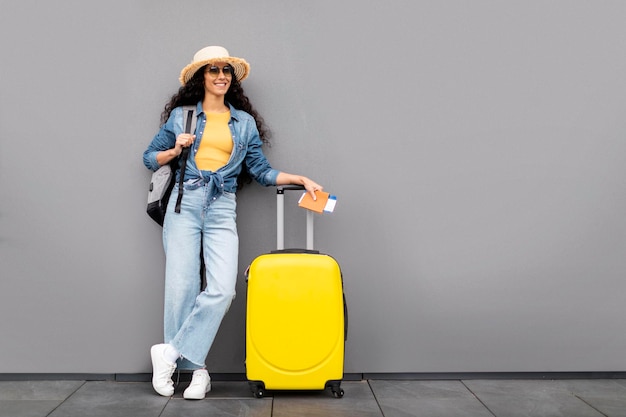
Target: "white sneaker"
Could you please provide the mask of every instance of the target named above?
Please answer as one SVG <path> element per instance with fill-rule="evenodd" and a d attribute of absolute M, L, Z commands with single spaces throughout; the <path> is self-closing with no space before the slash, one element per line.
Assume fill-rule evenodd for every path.
<path fill-rule="evenodd" d="M 183 397 L 186 399 L 194 399 L 199 400 L 204 399 L 206 394 L 211 390 L 211 380 L 208 371 L 205 369 L 201 369 L 193 372 L 192 380 L 189 386 L 183 393 Z"/>
<path fill-rule="evenodd" d="M 158 344 L 151 347 L 151 355 L 153 370 L 152 384 L 155 391 L 162 396 L 171 397 L 174 393 L 174 384 L 172 380 L 172 376 L 175 370 L 177 365 L 168 361 L 164 357 L 164 352 L 167 346 L 166 344 Z"/>

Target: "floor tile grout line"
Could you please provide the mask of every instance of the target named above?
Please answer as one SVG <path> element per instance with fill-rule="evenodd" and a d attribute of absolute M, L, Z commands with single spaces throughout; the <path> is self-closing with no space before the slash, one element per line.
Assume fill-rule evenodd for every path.
<path fill-rule="evenodd" d="M 385 414 L 373 388 L 371 384 L 371 380 L 369 379 L 366 380 L 366 381 L 374 398 L 379 409 L 382 417 L 385 417 Z"/>
<path fill-rule="evenodd" d="M 584 400 L 583 398 L 572 392 L 571 394 L 576 398 L 583 402 L 583 403 L 587 405 L 600 414 L 605 417 L 609 417 L 609 416 L 598 409 L 591 404 Z"/>
<path fill-rule="evenodd" d="M 82 384 L 81 384 L 72 392 L 68 395 L 52 410 L 45 416 L 48 417 L 51 415 L 69 399 L 88 382 L 86 381 L 82 381 Z"/>
<path fill-rule="evenodd" d="M 483 405 L 488 412 L 495 417 L 497 417 L 495 413 L 475 394 L 466 384 L 463 380 L 459 380 L 464 387 L 471 393 L 474 398 L 479 401 L 481 405 Z"/>
<path fill-rule="evenodd" d="M 173 397 L 169 397 L 161 410 L 158 416 L 159 417 L 161 417 L 162 416 Z"/>

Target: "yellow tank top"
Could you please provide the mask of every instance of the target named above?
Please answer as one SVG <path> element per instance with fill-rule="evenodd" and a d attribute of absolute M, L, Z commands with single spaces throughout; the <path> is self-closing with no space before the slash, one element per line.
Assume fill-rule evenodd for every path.
<path fill-rule="evenodd" d="M 214 172 L 228 163 L 233 147 L 233 142 L 230 129 L 228 125 L 230 118 L 230 112 L 224 113 L 207 113 L 205 127 L 198 150 L 195 157 L 197 167 L 201 170 L 210 171 Z"/>

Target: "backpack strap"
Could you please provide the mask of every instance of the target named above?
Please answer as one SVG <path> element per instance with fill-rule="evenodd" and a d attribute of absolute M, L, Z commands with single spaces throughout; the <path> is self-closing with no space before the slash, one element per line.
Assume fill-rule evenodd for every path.
<path fill-rule="evenodd" d="M 179 187 L 175 210 L 176 213 L 180 213 L 181 209 L 181 205 L 184 188 L 183 186 L 186 167 L 191 146 L 183 148 L 181 155 L 181 164 L 179 176 Z M 185 128 L 185 133 L 195 133 L 197 119 L 195 113 L 196 106 L 186 105 L 188 106 L 183 106 L 183 124 Z"/>

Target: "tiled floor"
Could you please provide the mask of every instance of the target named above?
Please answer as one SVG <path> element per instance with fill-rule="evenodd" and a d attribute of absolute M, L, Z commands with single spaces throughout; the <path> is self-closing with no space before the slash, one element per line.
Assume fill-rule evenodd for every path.
<path fill-rule="evenodd" d="M 411 416 L 474 417 L 518 417 L 550 417 L 554 416 L 573 417 L 626 416 L 626 380 L 612 379 L 591 379 L 587 380 L 390 380 L 343 381 L 345 396 L 338 400 L 328 392 L 295 393 L 275 392 L 261 399 L 254 398 L 245 382 L 213 382 L 213 389 L 204 401 L 186 401 L 180 396 L 187 383 L 182 383 L 172 398 L 159 397 L 153 391 L 149 382 L 80 381 L 0 381 L 0 417 L 199 417 L 218 416 L 281 417 L 406 417 Z"/>

